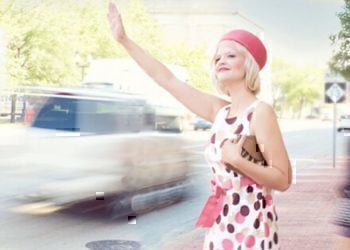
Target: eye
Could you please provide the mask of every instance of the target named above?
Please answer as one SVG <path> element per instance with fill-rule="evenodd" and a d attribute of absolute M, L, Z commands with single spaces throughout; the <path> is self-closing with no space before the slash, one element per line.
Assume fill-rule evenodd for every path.
<path fill-rule="evenodd" d="M 216 57 L 215 59 L 214 57 L 214 62 L 217 63 L 220 59 L 220 57 Z"/>
<path fill-rule="evenodd" d="M 229 58 L 233 58 L 237 56 L 234 54 L 229 54 L 228 56 Z"/>

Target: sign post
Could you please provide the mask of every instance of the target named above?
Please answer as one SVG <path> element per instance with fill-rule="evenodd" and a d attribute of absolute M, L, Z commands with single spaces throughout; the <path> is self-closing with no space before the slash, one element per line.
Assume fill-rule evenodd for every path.
<path fill-rule="evenodd" d="M 325 95 L 326 93 L 325 99 L 326 103 L 333 103 L 333 168 L 335 168 L 336 150 L 336 103 L 344 102 L 345 100 L 345 95 L 346 83 L 344 82 L 327 82 L 325 86 Z"/>

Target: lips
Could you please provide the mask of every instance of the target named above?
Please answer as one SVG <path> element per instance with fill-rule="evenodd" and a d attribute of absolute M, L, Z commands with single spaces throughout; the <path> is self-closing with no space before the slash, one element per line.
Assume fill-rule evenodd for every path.
<path fill-rule="evenodd" d="M 218 72 L 226 71 L 230 69 L 226 67 L 220 67 L 219 69 L 218 67 Z"/>

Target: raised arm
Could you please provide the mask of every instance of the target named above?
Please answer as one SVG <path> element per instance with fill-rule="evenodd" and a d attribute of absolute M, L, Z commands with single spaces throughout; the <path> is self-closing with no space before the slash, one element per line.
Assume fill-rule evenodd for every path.
<path fill-rule="evenodd" d="M 109 5 L 109 12 L 108 17 L 113 37 L 125 48 L 128 53 L 145 72 L 156 82 L 190 110 L 197 115 L 209 121 L 213 122 L 217 111 L 220 108 L 228 102 L 218 97 L 204 93 L 179 80 L 166 66 L 154 58 L 146 52 L 144 50 L 128 37 L 125 31 L 120 14 L 116 6 L 112 2 Z"/>

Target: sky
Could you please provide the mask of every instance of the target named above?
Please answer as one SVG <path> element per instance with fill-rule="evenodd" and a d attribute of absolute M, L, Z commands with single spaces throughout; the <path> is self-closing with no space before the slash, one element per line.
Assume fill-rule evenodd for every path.
<path fill-rule="evenodd" d="M 314 65 L 320 67 L 325 68 L 327 64 L 327 60 L 330 58 L 332 49 L 329 36 L 338 32 L 341 28 L 339 19 L 336 14 L 342 10 L 344 6 L 344 0 L 238 0 L 238 9 L 240 13 L 250 19 L 264 28 L 268 46 L 273 57 L 281 57 L 292 63 L 299 65 Z"/>

